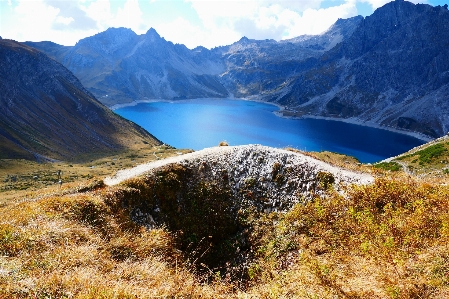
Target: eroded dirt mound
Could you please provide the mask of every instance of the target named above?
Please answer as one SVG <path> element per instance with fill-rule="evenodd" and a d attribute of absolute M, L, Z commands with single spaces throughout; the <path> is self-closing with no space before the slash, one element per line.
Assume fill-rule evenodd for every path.
<path fill-rule="evenodd" d="M 113 198 L 120 199 L 115 203 L 128 210 L 132 220 L 149 228 L 165 225 L 177 235 L 178 248 L 184 252 L 187 260 L 204 273 L 219 273 L 241 281 L 245 279 L 246 271 L 252 256 L 252 243 L 257 241 L 251 237 L 252 227 L 259 214 L 289 210 L 296 203 L 304 202 L 316 196 L 322 196 L 330 188 L 338 189 L 341 184 L 352 183 L 369 183 L 374 179 L 369 175 L 350 172 L 297 153 L 256 145 L 234 147 L 217 147 L 165 160 L 139 166 L 133 169 L 120 172 L 113 178 L 106 179 L 106 183 L 110 185 L 125 180 Z M 141 177 L 131 178 L 139 173 Z"/>

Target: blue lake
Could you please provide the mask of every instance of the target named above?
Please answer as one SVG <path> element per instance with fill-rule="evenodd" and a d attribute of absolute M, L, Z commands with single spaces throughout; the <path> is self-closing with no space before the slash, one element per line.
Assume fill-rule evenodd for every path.
<path fill-rule="evenodd" d="M 279 110 L 275 105 L 241 100 L 225 99 L 199 99 L 170 102 L 162 102 L 142 103 L 132 106 L 115 109 L 116 113 L 140 125 L 166 144 L 179 148 L 188 148 L 196 150 L 218 145 L 220 141 L 227 141 L 230 145 L 259 144 L 281 148 L 289 146 L 302 150 L 313 151 L 331 151 L 353 156 L 365 163 L 378 161 L 405 152 L 414 147 L 423 144 L 422 140 L 407 135 L 396 133 L 390 131 L 334 121 L 318 119 L 289 119 L 276 116 L 273 112 Z"/>

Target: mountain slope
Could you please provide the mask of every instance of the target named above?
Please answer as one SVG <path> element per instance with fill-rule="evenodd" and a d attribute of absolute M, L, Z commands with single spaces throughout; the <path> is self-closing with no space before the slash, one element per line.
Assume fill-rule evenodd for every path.
<path fill-rule="evenodd" d="M 73 74 L 61 65 L 40 52 L 17 42 L 3 39 L 0 43 L 0 96 L 0 158 L 17 158 L 36 159 L 47 158 L 68 160 L 84 154 L 91 154 L 122 150 L 136 142 L 140 143 L 145 142 L 158 145 L 160 142 L 144 130 L 132 123 L 118 116 L 97 101 L 81 84 Z"/>
<path fill-rule="evenodd" d="M 260 41 L 243 38 L 232 45 L 212 50 L 219 55 L 226 65 L 226 71 L 220 75 L 221 80 L 231 93 L 238 97 L 247 97 L 258 96 L 266 92 L 271 92 L 285 85 L 291 78 L 304 71 L 313 68 L 317 63 L 320 56 L 351 35 L 363 18 L 360 16 L 347 19 L 340 19 L 324 33 L 315 36 L 307 35 L 288 40 L 277 42 L 273 40 L 268 40 Z"/>
<path fill-rule="evenodd" d="M 302 73 L 285 88 L 276 92 L 275 101 L 288 105 L 296 111 L 295 115 L 309 114 L 342 118 L 354 118 L 364 121 L 407 130 L 417 131 L 432 137 L 440 136 L 447 132 L 449 124 L 447 99 L 449 95 L 449 13 L 446 7 L 432 7 L 428 5 L 417 5 L 400 0 L 388 4 L 376 10 L 373 15 L 365 18 L 354 32 L 352 36 L 322 56 L 319 63 L 313 68 Z"/>

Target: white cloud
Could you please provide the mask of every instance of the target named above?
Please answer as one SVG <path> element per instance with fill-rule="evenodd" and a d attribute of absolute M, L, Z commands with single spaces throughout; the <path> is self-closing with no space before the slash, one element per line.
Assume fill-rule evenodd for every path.
<path fill-rule="evenodd" d="M 173 21 L 169 23 L 161 24 L 156 29 L 158 33 L 166 39 L 173 42 L 178 43 L 184 44 L 188 47 L 194 47 L 197 45 L 192 43 L 192 37 L 194 36 L 202 41 L 205 37 L 204 32 L 201 28 L 194 26 L 187 20 L 181 17 L 180 17 Z"/>
<path fill-rule="evenodd" d="M 209 48 L 224 44 L 230 44 L 238 40 L 241 36 L 233 30 L 226 27 L 218 28 L 213 30 L 209 30 L 206 28 L 192 25 L 189 21 L 183 18 L 177 18 L 175 21 L 163 24 L 159 24 L 156 29 L 160 35 L 169 41 L 186 45 L 189 48 L 194 48 L 200 45 Z"/>
<path fill-rule="evenodd" d="M 307 9 L 316 9 L 320 8 L 321 4 L 324 1 L 320 0 L 303 0 L 299 1 L 287 0 L 279 0 L 275 1 L 271 0 L 262 0 L 256 2 L 260 3 L 265 7 L 273 5 L 278 5 L 284 8 L 299 12 L 305 11 Z"/>
<path fill-rule="evenodd" d="M 391 1 L 389 0 L 366 0 L 362 2 L 364 2 L 369 3 L 373 8 L 374 9 L 375 9 L 384 5 L 389 2 Z"/>
<path fill-rule="evenodd" d="M 57 16 L 55 20 L 56 23 L 59 23 L 67 26 L 68 25 L 74 21 L 75 20 L 71 17 L 67 17 Z"/>
<path fill-rule="evenodd" d="M 78 1 L 71 1 L 49 0 L 45 0 L 45 4 L 52 7 L 56 8 L 59 10 L 57 19 L 56 19 L 52 29 L 67 31 L 86 30 L 92 30 L 98 29 L 97 21 L 87 15 L 85 11 L 80 8 Z M 72 22 L 67 22 L 70 18 Z"/>
<path fill-rule="evenodd" d="M 85 2 L 85 3 L 89 5 L 83 6 L 85 5 L 81 6 L 82 8 L 86 13 L 89 17 L 96 20 L 101 24 L 109 23 L 112 19 L 113 17 L 111 13 L 111 5 L 108 0 L 97 0 L 89 3 Z"/>
<path fill-rule="evenodd" d="M 357 15 L 357 10 L 355 4 L 355 0 L 348 0 L 342 4 L 324 9 L 320 9 L 321 1 L 309 0 L 300 1 L 280 0 L 276 1 L 266 0 L 245 0 L 241 1 L 211 0 L 187 0 L 195 10 L 202 21 L 205 28 L 213 28 L 213 30 L 233 30 L 236 36 L 246 36 L 250 38 L 261 39 L 271 38 L 278 40 L 293 37 L 304 34 L 318 34 L 326 30 L 339 18 L 347 18 Z"/>
<path fill-rule="evenodd" d="M 117 12 L 114 14 L 111 9 L 111 0 L 96 0 L 89 2 L 82 8 L 88 16 L 96 20 L 101 32 L 111 27 L 124 27 L 132 29 L 135 32 L 139 34 L 145 33 L 149 28 L 149 26 L 145 24 L 144 15 L 140 7 L 139 0 L 126 0 L 122 5 L 117 8 Z M 153 0 L 152 2 L 157 0 Z"/>
<path fill-rule="evenodd" d="M 360 2 L 365 2 L 370 4 L 374 10 L 375 9 L 376 9 L 392 1 L 390 0 L 364 0 Z M 408 1 L 416 4 L 421 3 L 425 3 L 428 1 L 426 0 L 406 0 Z"/>
<path fill-rule="evenodd" d="M 137 33 L 142 33 L 149 29 L 143 22 L 143 14 L 140 9 L 138 0 L 128 0 L 120 3 L 115 14 L 111 12 L 111 0 L 95 0 L 91 1 L 81 0 L 67 0 L 63 1 L 53 0 L 17 0 L 12 3 L 11 9 L 0 11 L 0 35 L 4 38 L 9 38 L 21 41 L 37 41 L 50 40 L 57 43 L 65 45 L 73 45 L 79 40 L 105 30 L 110 27 L 129 27 Z"/>
<path fill-rule="evenodd" d="M 23 40 L 48 40 L 47 32 L 53 23 L 59 13 L 59 9 L 53 7 L 45 4 L 44 1 L 40 0 L 33 1 L 19 0 L 17 5 L 13 10 L 15 22 L 14 26 L 8 26 L 6 29 L 7 33 L 3 36 L 8 38 L 10 36 Z M 2 28 L 6 26 L 2 26 Z"/>
<path fill-rule="evenodd" d="M 320 34 L 326 30 L 340 18 L 347 18 L 352 17 L 357 15 L 357 10 L 354 2 L 347 2 L 341 5 L 332 7 L 324 9 L 320 9 L 316 10 L 312 9 L 308 9 L 304 11 L 301 17 L 295 20 L 295 25 L 288 29 L 288 34 L 283 38 L 292 38 L 300 35 L 309 34 Z"/>
<path fill-rule="evenodd" d="M 139 1 L 137 0 L 127 0 L 123 7 L 118 8 L 117 14 L 110 24 L 114 27 L 126 27 L 132 29 L 135 33 L 140 33 L 147 30 L 142 30 L 143 21 L 142 20 L 142 11 L 140 10 Z"/>
<path fill-rule="evenodd" d="M 87 2 L 81 3 L 80 8 L 85 11 L 90 18 L 95 19 L 98 23 L 101 29 L 107 28 L 113 19 L 113 16 L 111 12 L 111 8 L 109 0 L 95 0 L 97 1 Z"/>
<path fill-rule="evenodd" d="M 85 30 L 71 31 L 68 27 L 72 26 L 75 21 L 74 17 L 62 14 L 61 9 L 52 5 L 46 0 L 18 0 L 13 2 L 11 6 L 4 10 L 0 11 L 0 35 L 4 38 L 14 39 L 20 41 L 42 41 L 49 40 L 63 44 L 73 44 L 88 33 L 94 32 L 91 30 Z"/>
<path fill-rule="evenodd" d="M 207 24 L 211 23 L 214 24 L 219 20 L 229 18 L 235 18 L 250 17 L 257 8 L 261 5 L 257 3 L 258 2 L 253 0 L 249 1 L 239 1 L 211 0 L 207 1 L 203 0 L 187 0 L 187 2 L 190 2 L 192 6 L 195 10 L 202 21 Z"/>
<path fill-rule="evenodd" d="M 201 45 L 209 48 L 233 43 L 243 36 L 258 39 L 272 38 L 277 40 L 295 37 L 304 34 L 318 34 L 326 30 L 339 18 L 347 18 L 357 15 L 356 1 L 368 3 L 376 9 L 390 0 L 338 0 L 333 7 L 320 8 L 323 0 L 188 0 L 171 2 L 171 7 L 177 7 L 175 3 L 180 3 L 181 9 L 175 13 L 171 9 L 169 18 L 152 18 L 147 14 L 159 13 L 153 9 L 168 7 L 161 4 L 168 0 L 4 0 L 0 0 L 0 35 L 5 38 L 12 38 L 20 41 L 29 40 L 37 41 L 49 40 L 66 45 L 74 45 L 78 40 L 105 30 L 110 27 L 128 27 L 138 34 L 146 32 L 151 26 L 163 37 L 175 43 L 182 43 L 191 48 Z M 416 3 L 424 0 L 411 0 Z M 327 5 L 334 2 L 327 0 Z"/>
<path fill-rule="evenodd" d="M 11 0 L 0 0 L 0 2 L 7 2 L 8 6 L 11 6 L 12 4 Z"/>

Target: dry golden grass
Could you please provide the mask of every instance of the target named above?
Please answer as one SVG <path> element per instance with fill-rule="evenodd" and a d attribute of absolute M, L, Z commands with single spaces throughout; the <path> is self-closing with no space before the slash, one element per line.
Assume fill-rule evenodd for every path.
<path fill-rule="evenodd" d="M 0 298 L 128 298 L 133 297 L 146 298 L 180 296 L 187 296 L 213 298 L 210 292 L 226 293 L 226 287 L 219 285 L 201 286 L 197 279 L 185 266 L 181 257 L 172 244 L 172 236 L 164 229 L 147 230 L 130 223 L 128 217 L 112 212 L 102 199 L 102 190 L 94 192 L 76 193 L 59 196 L 52 196 L 36 201 L 27 201 L 20 203 L 12 203 L 0 210 Z"/>
<path fill-rule="evenodd" d="M 280 215 L 274 230 L 269 227 L 259 234 L 263 236 L 258 267 L 261 274 L 268 272 L 278 275 L 289 273 L 301 278 L 309 292 L 319 298 L 338 296 L 345 298 L 446 298 L 449 293 L 449 253 L 448 249 L 449 187 L 415 180 L 399 174 L 399 176 L 379 178 L 372 186 L 353 187 L 348 190 L 348 196 L 344 198 L 336 193 L 325 199 L 317 198 L 314 202 L 304 205 L 298 205 L 285 215 Z M 279 289 L 288 293 L 299 294 L 303 287 L 295 288 L 300 284 L 289 281 Z M 271 284 L 271 279 L 261 278 L 264 283 Z M 313 277 L 312 285 L 306 277 Z"/>
<path fill-rule="evenodd" d="M 162 159 L 182 153 L 192 152 L 189 150 L 179 150 L 163 145 L 158 147 L 144 146 L 140 146 L 135 149 L 111 156 L 93 159 L 86 163 L 59 162 L 51 163 L 40 163 L 24 160 L 12 160 L 0 159 L 0 205 L 15 198 L 30 198 L 34 197 L 36 193 L 42 194 L 53 193 L 61 191 L 59 187 L 57 171 L 62 171 L 62 189 L 66 189 L 95 180 L 101 180 L 106 176 L 111 175 L 119 170 L 129 168 L 144 163 L 155 160 Z"/>
<path fill-rule="evenodd" d="M 303 154 L 316 159 L 323 161 L 332 165 L 344 168 L 350 170 L 364 172 L 371 172 L 371 166 L 363 164 L 358 160 L 354 157 L 336 153 L 327 151 L 317 152 L 308 152 L 289 147 L 285 149 L 287 150 Z"/>
<path fill-rule="evenodd" d="M 177 154 L 176 150 L 165 149 L 158 153 L 153 149 L 139 157 L 120 157 L 91 162 L 96 166 L 92 169 L 80 164 L 69 168 L 80 177 L 60 186 L 52 184 L 43 188 L 33 185 L 25 190 L 3 191 L 11 196 L 3 200 L 0 209 L 0 298 L 449 298 L 449 187 L 445 178 L 419 180 L 400 172 L 393 175 L 382 171 L 375 172 L 378 177 L 373 185 L 348 187 L 344 196 L 331 190 L 329 194 L 304 205 L 298 205 L 288 212 L 267 214 L 247 213 L 247 241 L 252 256 L 248 260 L 247 279 L 238 281 L 213 273 L 199 275 L 197 269 L 179 247 L 177 235 L 166 227 L 148 230 L 133 223 L 119 198 L 114 197 L 130 186 L 106 187 L 98 181 L 105 174 L 110 175 L 123 164 L 149 160 L 151 156 Z M 22 161 L 1 173 L 28 174 L 41 167 L 51 172 L 65 164 L 41 165 L 28 164 Z M 99 172 L 88 178 L 80 176 L 94 170 Z M 116 169 L 105 163 L 116 160 Z M 133 186 L 138 191 L 139 186 L 135 181 Z M 199 225 L 206 219 L 197 219 Z"/>

